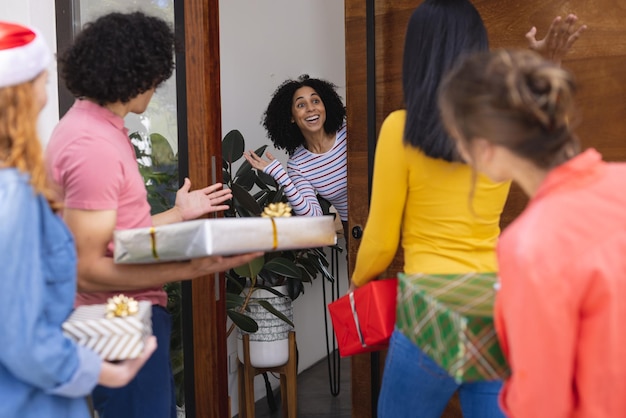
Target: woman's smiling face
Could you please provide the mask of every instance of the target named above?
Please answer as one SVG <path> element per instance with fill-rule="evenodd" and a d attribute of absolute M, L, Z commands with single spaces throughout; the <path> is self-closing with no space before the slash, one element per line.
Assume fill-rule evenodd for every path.
<path fill-rule="evenodd" d="M 305 136 L 307 132 L 314 133 L 323 130 L 324 124 L 326 120 L 326 112 L 325 107 L 318 93 L 311 87 L 305 86 L 300 88 L 294 93 L 292 103 L 292 118 Z"/>

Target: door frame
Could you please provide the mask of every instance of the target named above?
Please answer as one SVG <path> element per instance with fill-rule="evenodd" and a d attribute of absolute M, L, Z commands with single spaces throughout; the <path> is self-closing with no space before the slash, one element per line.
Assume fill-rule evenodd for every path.
<path fill-rule="evenodd" d="M 348 141 L 348 172 L 349 178 L 348 197 L 349 209 L 348 214 L 350 231 L 354 239 L 349 239 L 349 275 L 353 273 L 358 247 L 358 229 L 363 229 L 367 219 L 371 186 L 372 171 L 377 132 L 376 119 L 376 70 L 375 43 L 375 0 L 345 0 L 345 13 L 346 35 L 345 39 L 347 130 L 352 138 L 367 138 L 367 140 Z M 351 377 L 352 417 L 367 418 L 376 417 L 377 397 L 381 366 L 379 353 L 367 353 L 351 357 Z M 350 176 L 350 173 L 368 173 L 367 176 L 360 175 Z M 362 116 L 367 114 L 367 123 L 362 123 Z"/>
<path fill-rule="evenodd" d="M 177 22 L 177 27 L 182 28 L 184 44 L 179 66 L 184 62 L 185 68 L 185 87 L 181 86 L 186 93 L 186 126 L 188 175 L 196 185 L 222 183 L 221 156 L 221 139 L 222 135 L 220 81 L 219 0 L 183 0 L 182 22 Z M 186 410 L 187 417 L 218 418 L 230 417 L 227 362 L 225 288 L 224 275 L 216 274 L 183 283 L 183 316 L 184 332 L 190 325 L 192 332 L 184 342 L 184 346 L 193 350 L 193 356 L 185 355 L 185 370 L 193 370 L 193 378 L 186 378 L 186 397 L 191 394 L 193 410 Z"/>

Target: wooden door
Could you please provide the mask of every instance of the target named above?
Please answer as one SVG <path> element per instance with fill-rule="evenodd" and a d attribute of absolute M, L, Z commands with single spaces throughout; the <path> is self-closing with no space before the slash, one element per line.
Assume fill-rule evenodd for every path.
<path fill-rule="evenodd" d="M 179 86 L 179 90 L 185 92 L 185 103 L 179 105 L 186 109 L 185 129 L 187 136 L 187 149 L 181 151 L 181 155 L 186 154 L 188 166 L 188 175 L 197 186 L 221 182 L 221 137 L 220 59 L 219 48 L 219 0 L 184 0 L 177 16 L 177 26 L 184 29 L 180 40 L 184 48 L 177 57 L 177 68 L 186 72 L 185 85 Z M 183 283 L 184 319 L 185 331 L 192 331 L 185 335 L 185 378 L 186 417 L 217 418 L 229 417 L 226 332 L 225 282 L 218 274 Z"/>
<path fill-rule="evenodd" d="M 534 25 L 543 37 L 554 16 L 575 12 L 589 28 L 564 61 L 563 66 L 573 71 L 579 83 L 578 103 L 581 110 L 581 120 L 578 132 L 584 147 L 594 146 L 609 160 L 626 160 L 626 77 L 626 26 L 622 25 L 626 18 L 626 4 L 619 0 L 558 0 L 547 2 L 543 0 L 474 0 L 474 4 L 481 14 L 487 28 L 492 48 L 511 47 L 526 47 L 525 33 Z M 401 73 L 404 36 L 408 19 L 421 0 L 345 0 L 346 38 L 346 94 L 348 125 L 351 140 L 348 146 L 349 204 L 349 229 L 364 225 L 367 220 L 369 179 L 376 136 L 384 117 L 392 111 L 402 107 L 402 92 Z M 352 391 L 353 417 L 364 418 L 375 416 L 376 376 L 376 363 L 370 355 L 355 356 L 352 361 Z M 502 218 L 502 225 L 506 226 L 520 213 L 526 203 L 526 199 L 517 187 L 513 187 Z M 353 270 L 359 239 L 351 239 L 349 249 L 350 271 Z M 400 253 L 385 275 L 393 274 L 403 268 Z"/>
<path fill-rule="evenodd" d="M 588 29 L 563 62 L 563 66 L 575 74 L 579 87 L 577 101 L 581 119 L 577 131 L 584 147 L 596 147 L 607 160 L 626 160 L 626 102 L 623 97 L 626 92 L 626 28 L 623 23 L 626 16 L 626 3 L 619 0 L 570 0 L 551 1 L 531 0 L 521 2 L 510 0 L 475 0 L 474 4 L 480 12 L 488 31 L 491 48 L 526 47 L 527 43 L 523 36 L 530 27 L 536 26 L 543 37 L 554 16 L 575 12 Z M 523 208 L 528 201 L 519 188 L 513 186 L 502 219 L 503 226 L 508 225 Z"/>
<path fill-rule="evenodd" d="M 362 228 L 366 222 L 369 203 L 369 182 L 377 132 L 386 114 L 402 106 L 401 60 L 405 27 L 411 12 L 419 2 L 414 0 L 345 0 L 346 36 L 346 98 L 348 131 L 351 139 L 348 144 L 348 175 L 349 229 Z M 383 362 L 382 356 L 378 354 L 365 354 L 352 357 L 351 370 L 352 417 L 367 418 L 375 416 L 378 384 Z M 359 243 L 358 239 L 350 239 L 349 254 L 349 272 L 353 270 Z M 401 261 L 399 255 L 388 273 L 393 274 L 401 269 Z"/>

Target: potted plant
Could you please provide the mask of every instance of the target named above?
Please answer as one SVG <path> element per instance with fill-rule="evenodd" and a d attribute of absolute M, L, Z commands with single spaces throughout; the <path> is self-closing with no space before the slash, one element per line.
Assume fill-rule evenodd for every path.
<path fill-rule="evenodd" d="M 277 326 L 276 319 L 280 323 L 289 325 L 282 331 L 285 335 L 292 324 L 290 303 L 306 291 L 303 283 L 310 283 L 318 276 L 323 276 L 326 280 L 335 281 L 328 270 L 329 264 L 322 248 L 310 248 L 306 249 L 269 252 L 247 264 L 226 272 L 227 284 L 227 315 L 233 322 L 228 334 L 236 327 L 242 332 L 251 333 L 251 354 L 264 361 L 261 346 L 253 335 L 260 334 L 257 314 L 269 319 L 273 327 Z M 226 217 L 247 217 L 260 216 L 267 205 L 287 202 L 282 190 L 271 176 L 253 169 L 243 157 L 246 142 L 239 130 L 231 130 L 224 138 L 222 142 L 223 183 L 232 190 L 233 198 L 229 205 L 230 209 L 225 212 Z M 285 338 L 282 348 L 271 348 L 274 352 L 288 353 L 288 346 Z M 259 367 L 269 367 L 287 362 L 276 359 L 277 364 L 254 364 Z M 266 146 L 262 146 L 254 152 L 260 156 L 265 152 Z M 328 213 L 329 203 L 321 199 L 325 213 Z M 235 172 L 234 165 L 243 159 L 241 164 Z M 289 305 L 284 311 L 284 305 Z M 264 336 L 260 339 L 268 339 Z"/>

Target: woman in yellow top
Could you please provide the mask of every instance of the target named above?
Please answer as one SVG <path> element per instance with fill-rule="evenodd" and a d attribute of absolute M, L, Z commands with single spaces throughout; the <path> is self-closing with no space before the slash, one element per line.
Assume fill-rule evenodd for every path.
<path fill-rule="evenodd" d="M 401 239 L 404 252 L 404 271 L 408 273 L 460 273 L 474 271 L 497 271 L 495 245 L 500 232 L 499 222 L 509 189 L 509 183 L 495 183 L 476 173 L 458 158 L 453 142 L 444 132 L 437 110 L 436 94 L 441 78 L 460 56 L 468 52 L 488 49 L 487 34 L 479 13 L 468 0 L 426 1 L 413 12 L 408 25 L 404 49 L 403 82 L 406 109 L 393 112 L 385 119 L 380 132 L 376 151 L 370 211 L 352 278 L 351 290 L 376 278 L 390 265 Z M 391 339 L 378 406 L 378 417 L 440 417 L 450 397 L 458 388 L 464 418 L 488 418 L 504 416 L 498 405 L 497 396 L 501 386 L 501 381 L 458 384 L 405 336 L 395 330 Z M 563 21 L 555 19 L 546 38 L 538 43 L 534 38 L 534 28 L 527 34 L 532 48 L 549 49 L 554 58 L 565 52 L 585 28 L 574 31 L 575 16 L 571 15 Z"/>

